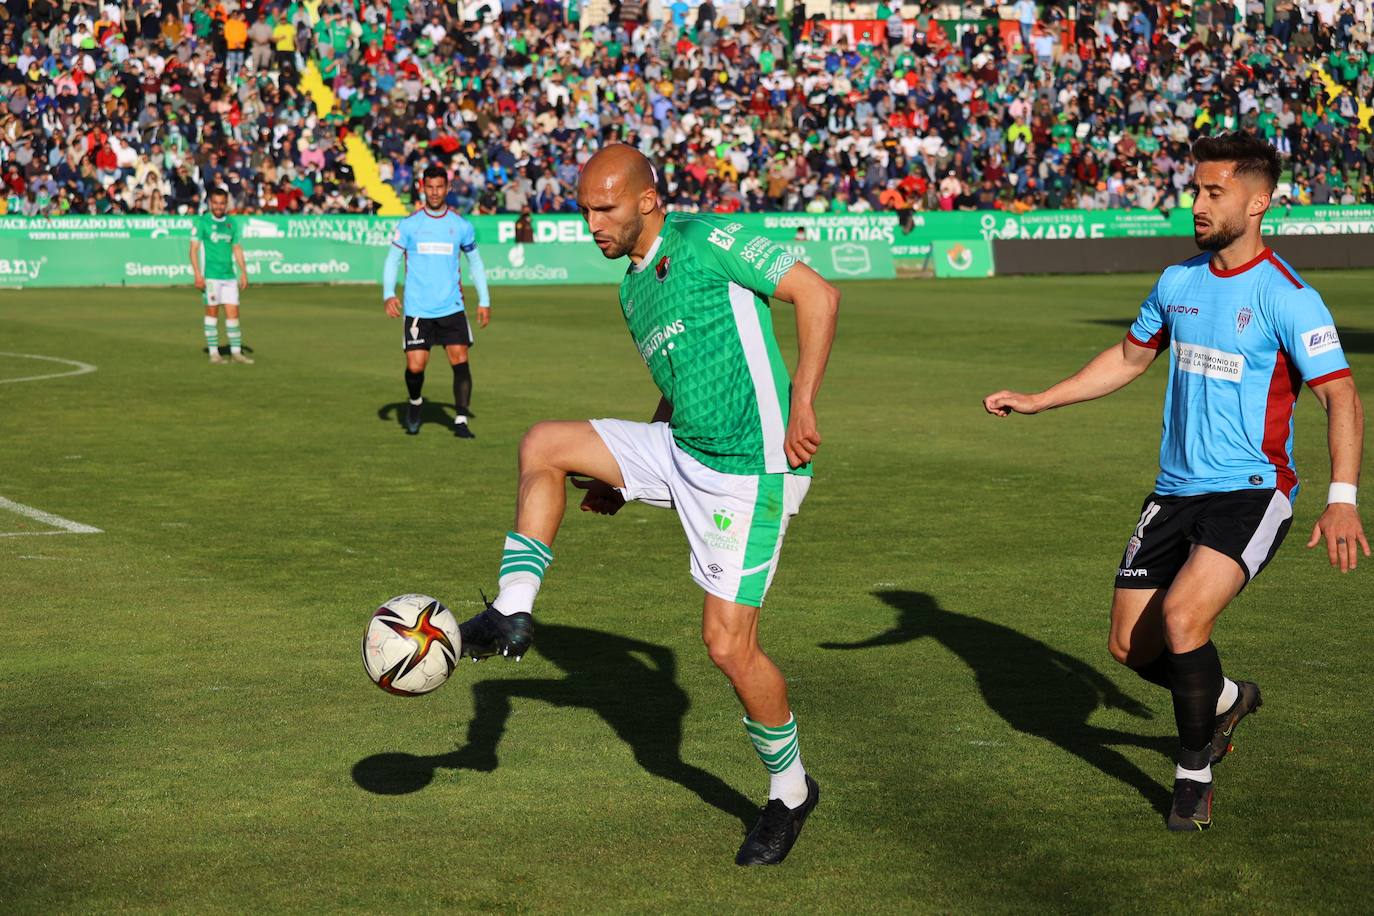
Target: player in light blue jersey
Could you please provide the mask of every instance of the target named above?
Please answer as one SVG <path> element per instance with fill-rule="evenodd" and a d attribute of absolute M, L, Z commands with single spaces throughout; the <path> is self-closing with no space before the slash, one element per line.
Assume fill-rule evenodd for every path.
<path fill-rule="evenodd" d="M 1282 168 L 1276 150 L 1248 133 L 1237 133 L 1199 140 L 1194 146 L 1195 240 L 1204 253 L 1162 272 L 1125 339 L 1106 350 L 1075 375 L 1035 395 L 1002 390 L 985 398 L 984 407 L 995 416 L 1036 412 L 1105 396 L 1139 377 L 1165 349 L 1171 354 L 1158 479 L 1144 504 L 1117 572 L 1108 645 L 1113 656 L 1150 681 L 1171 690 L 1180 742 L 1168 828 L 1192 832 L 1211 825 L 1212 767 L 1226 755 L 1237 722 L 1262 704 L 1257 684 L 1225 678 L 1211 634 L 1219 614 L 1272 559 L 1291 524 L 1299 484 L 1292 456 L 1294 405 L 1304 382 L 1327 412 L 1332 475 L 1326 506 L 1311 534 L 1309 549 L 1325 538 L 1330 564 L 1350 572 L 1370 549 L 1355 505 L 1363 441 L 1363 409 L 1330 312 L 1318 294 L 1261 239 L 1261 223 Z"/>
<path fill-rule="evenodd" d="M 405 421 L 407 434 L 418 434 L 421 425 L 422 389 L 431 346 L 444 346 L 453 371 L 453 390 L 456 413 L 453 430 L 458 438 L 475 438 L 468 425 L 472 382 L 467 353 L 474 340 L 465 312 L 461 283 L 460 253 L 467 257 L 478 296 L 477 324 L 485 329 L 490 319 L 490 304 L 486 276 L 471 223 L 448 208 L 445 202 L 449 186 L 447 171 L 434 165 L 423 172 L 422 187 L 425 207 L 399 222 L 384 269 L 383 288 L 385 311 L 392 318 L 404 315 L 403 348 L 405 352 L 408 401 Z M 405 267 L 404 306 L 396 294 L 397 278 L 403 262 Z"/>

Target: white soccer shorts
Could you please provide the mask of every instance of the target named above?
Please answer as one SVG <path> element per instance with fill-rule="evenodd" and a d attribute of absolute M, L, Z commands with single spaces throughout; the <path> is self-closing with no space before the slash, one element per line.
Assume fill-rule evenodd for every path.
<path fill-rule="evenodd" d="M 799 510 L 811 483 L 810 477 L 791 474 L 730 475 L 709 468 L 675 444 L 668 422 L 645 423 L 599 418 L 590 422 L 618 463 L 625 485 L 620 491 L 626 500 L 675 509 L 690 545 L 692 579 L 707 592 L 730 601 L 760 607 L 773 578 L 788 523 Z"/>
<path fill-rule="evenodd" d="M 207 279 L 205 281 L 205 289 L 204 293 L 206 305 L 212 306 L 227 305 L 239 305 L 239 288 L 237 279 Z"/>

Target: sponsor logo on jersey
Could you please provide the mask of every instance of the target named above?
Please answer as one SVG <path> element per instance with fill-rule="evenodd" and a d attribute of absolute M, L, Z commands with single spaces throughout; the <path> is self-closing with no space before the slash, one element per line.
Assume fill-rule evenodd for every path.
<path fill-rule="evenodd" d="M 1253 486 L 1260 486 L 1263 482 L 1263 477 L 1257 474 L 1249 476 L 1249 483 Z"/>
<path fill-rule="evenodd" d="M 708 236 L 708 241 L 726 251 L 730 251 L 737 240 L 724 230 L 719 228 L 714 228 Z"/>
<path fill-rule="evenodd" d="M 454 252 L 454 245 L 450 242 L 438 242 L 428 241 L 426 242 L 419 242 L 416 247 L 417 253 L 424 255 L 435 255 L 452 256 Z"/>
<path fill-rule="evenodd" d="M 1198 307 L 1187 306 L 1183 305 L 1168 305 L 1166 308 L 1166 313 L 1171 314 L 1178 314 L 1188 316 L 1197 316 L 1200 312 Z"/>
<path fill-rule="evenodd" d="M 1210 378 L 1240 383 L 1243 377 L 1244 357 L 1240 354 L 1232 353 L 1199 345 L 1183 343 L 1175 341 L 1174 350 L 1176 365 L 1180 371 L 1200 375 Z"/>
<path fill-rule="evenodd" d="M 681 318 L 664 325 L 655 326 L 651 332 L 643 338 L 637 340 L 636 343 L 643 359 L 647 364 L 651 355 L 672 337 L 685 332 L 685 323 Z"/>
<path fill-rule="evenodd" d="M 1303 342 L 1308 356 L 1313 357 L 1341 347 L 1336 327 L 1328 325 L 1303 332 Z"/>
<path fill-rule="evenodd" d="M 669 271 L 670 263 L 670 257 L 665 255 L 655 264 L 655 276 L 660 283 L 665 281 Z"/>
<path fill-rule="evenodd" d="M 1252 309 L 1247 306 L 1239 310 L 1236 317 L 1236 322 L 1237 334 L 1242 334 L 1251 322 L 1253 315 Z"/>

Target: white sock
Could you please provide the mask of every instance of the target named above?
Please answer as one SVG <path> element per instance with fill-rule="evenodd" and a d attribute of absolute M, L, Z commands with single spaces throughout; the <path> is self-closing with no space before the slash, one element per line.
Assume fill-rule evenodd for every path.
<path fill-rule="evenodd" d="M 780 798 L 788 808 L 796 809 L 806 802 L 808 791 L 805 780 L 806 774 L 799 756 L 781 773 L 770 775 L 769 799 Z"/>
<path fill-rule="evenodd" d="M 542 581 L 533 575 L 503 579 L 497 598 L 493 602 L 493 606 L 501 613 L 508 616 L 518 613 L 532 613 L 533 605 Z"/>
<path fill-rule="evenodd" d="M 467 419 L 466 415 L 458 414 L 454 421 L 455 425 L 461 424 L 465 425 L 467 423 Z"/>
<path fill-rule="evenodd" d="M 423 402 L 423 398 L 416 398 L 414 399 L 408 399 L 408 403 L 413 406 L 420 406 Z"/>
<path fill-rule="evenodd" d="M 765 767 L 770 773 L 769 799 L 780 798 L 788 808 L 796 809 L 804 804 L 808 796 L 805 773 L 800 757 L 795 716 L 789 715 L 789 719 L 784 725 L 777 727 L 768 727 L 745 717 L 744 722 L 747 733 Z"/>
<path fill-rule="evenodd" d="M 1180 765 L 1176 765 L 1175 779 L 1187 779 L 1201 783 L 1210 783 L 1212 779 L 1211 767 L 1210 764 L 1201 769 L 1195 770 L 1186 769 Z"/>
<path fill-rule="evenodd" d="M 1216 703 L 1216 715 L 1221 715 L 1230 709 L 1234 704 L 1238 697 L 1238 687 L 1236 683 L 1228 678 L 1223 677 L 1223 686 Z"/>

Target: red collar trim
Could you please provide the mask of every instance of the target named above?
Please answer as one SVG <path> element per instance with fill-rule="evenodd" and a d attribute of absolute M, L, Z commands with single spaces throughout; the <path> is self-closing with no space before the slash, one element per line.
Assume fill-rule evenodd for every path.
<path fill-rule="evenodd" d="M 1253 268 L 1268 259 L 1272 253 L 1271 249 L 1266 246 L 1261 252 L 1252 259 L 1239 267 L 1227 270 L 1220 269 L 1216 266 L 1214 258 L 1208 262 L 1210 272 L 1217 277 L 1226 278 L 1237 276 Z"/>
<path fill-rule="evenodd" d="M 422 205 L 420 212 L 424 213 L 425 215 L 435 219 L 441 219 L 448 215 L 451 209 L 446 206 L 443 212 L 439 214 L 435 214 L 430 212 L 427 207 Z"/>

